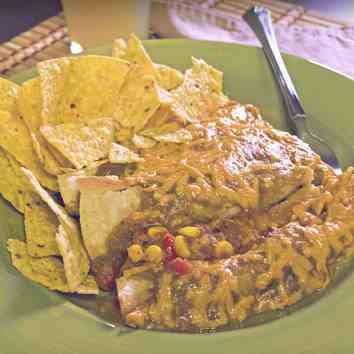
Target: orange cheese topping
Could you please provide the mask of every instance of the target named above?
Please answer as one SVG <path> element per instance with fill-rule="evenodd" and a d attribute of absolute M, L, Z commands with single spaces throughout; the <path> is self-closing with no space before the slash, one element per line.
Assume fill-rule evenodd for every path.
<path fill-rule="evenodd" d="M 179 256 L 187 258 L 193 266 L 189 275 L 177 276 L 167 269 L 155 271 L 156 285 L 148 303 L 141 303 L 138 308 L 146 314 L 144 325 L 161 328 L 188 329 L 216 328 L 226 325 L 232 320 L 242 321 L 255 314 L 286 307 L 317 291 L 327 287 L 330 282 L 331 269 L 342 260 L 354 255 L 354 180 L 353 169 L 348 169 L 342 176 L 336 176 L 303 142 L 288 134 L 277 131 L 262 120 L 257 110 L 251 106 L 243 106 L 243 115 L 239 113 L 241 106 L 233 103 L 221 109 L 215 114 L 185 127 L 192 133 L 193 140 L 182 144 L 172 143 L 160 143 L 144 151 L 144 160 L 133 175 L 117 182 L 121 188 L 139 183 L 147 193 L 151 193 L 156 202 L 155 207 L 162 213 L 172 201 L 184 202 L 189 224 L 177 215 L 172 224 L 178 230 L 184 226 L 193 227 L 193 219 L 202 214 L 209 228 L 222 233 L 221 240 L 216 232 L 214 239 L 201 233 L 196 237 L 180 236 Z M 219 243 L 228 246 L 227 258 L 220 259 L 212 252 L 203 257 L 202 251 Z"/>

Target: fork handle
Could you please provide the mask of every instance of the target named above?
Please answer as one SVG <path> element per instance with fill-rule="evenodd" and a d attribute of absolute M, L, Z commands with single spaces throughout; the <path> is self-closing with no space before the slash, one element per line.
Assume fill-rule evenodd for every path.
<path fill-rule="evenodd" d="M 270 64 L 273 70 L 275 78 L 279 86 L 281 92 L 290 118 L 296 126 L 297 130 L 301 130 L 301 126 L 306 117 L 305 112 L 300 101 L 299 97 L 291 78 L 287 70 L 279 49 L 272 24 L 271 14 L 269 10 L 261 6 L 255 6 L 244 14 L 243 18 L 248 24 L 254 32 L 261 43 L 266 57 Z"/>

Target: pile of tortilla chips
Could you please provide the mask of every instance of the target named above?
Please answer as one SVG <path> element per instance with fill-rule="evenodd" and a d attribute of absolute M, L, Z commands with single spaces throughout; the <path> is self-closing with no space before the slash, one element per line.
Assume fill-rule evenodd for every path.
<path fill-rule="evenodd" d="M 106 241 L 111 232 L 125 217 L 140 207 L 140 190 L 136 187 L 128 187 L 124 190 L 115 188 L 120 174 L 126 166 L 133 166 L 144 160 L 140 155 L 141 149 L 148 149 L 160 142 L 181 143 L 192 139 L 188 130 L 184 129 L 186 124 L 197 121 L 199 117 L 227 100 L 222 91 L 222 73 L 199 59 L 192 59 L 192 67 L 184 74 L 173 68 L 153 62 L 138 38 L 132 34 L 127 41 L 120 39 L 113 42 L 112 57 L 93 55 L 59 58 L 37 64 L 38 76 L 19 86 L 8 80 L 0 79 L 0 192 L 24 217 L 26 240 L 9 239 L 8 246 L 13 264 L 24 276 L 53 290 L 90 294 L 98 294 L 98 288 L 94 278 L 90 273 L 90 260 L 107 252 Z M 64 205 L 59 204 L 53 195 L 59 191 Z"/>

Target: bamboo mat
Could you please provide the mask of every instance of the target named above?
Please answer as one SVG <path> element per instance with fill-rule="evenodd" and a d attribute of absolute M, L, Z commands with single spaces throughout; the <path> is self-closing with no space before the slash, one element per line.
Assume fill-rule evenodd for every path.
<path fill-rule="evenodd" d="M 156 7 L 172 6 L 176 8 L 180 15 L 190 19 L 197 18 L 202 15 L 213 21 L 213 23 L 222 28 L 232 31 L 242 19 L 241 18 L 242 14 L 252 5 L 259 4 L 266 6 L 272 11 L 274 23 L 290 26 L 308 27 L 321 29 L 326 28 L 335 28 L 344 30 L 349 26 L 347 23 L 323 17 L 316 13 L 307 11 L 300 6 L 275 0 L 263 0 L 259 1 L 247 0 L 225 0 L 221 1 L 213 0 L 155 0 L 153 3 L 152 14 L 152 33 L 156 32 L 155 28 L 157 22 L 162 19 L 153 15 Z M 0 74 L 5 75 L 10 75 L 31 67 L 40 61 L 70 54 L 69 45 L 69 38 L 68 31 L 63 13 L 56 16 L 54 16 L 23 33 L 0 45 Z M 157 31 L 156 36 L 160 35 Z"/>

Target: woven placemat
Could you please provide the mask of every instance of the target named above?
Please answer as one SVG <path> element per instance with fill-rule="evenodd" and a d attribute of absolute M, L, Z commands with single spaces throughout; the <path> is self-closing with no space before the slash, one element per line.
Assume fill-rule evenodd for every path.
<path fill-rule="evenodd" d="M 176 7 L 181 14 L 187 18 L 203 15 L 211 18 L 214 23 L 220 27 L 232 31 L 240 20 L 243 13 L 252 5 L 259 4 L 266 6 L 272 11 L 274 21 L 283 25 L 319 28 L 345 28 L 349 25 L 344 22 L 326 18 L 316 13 L 307 11 L 302 7 L 290 3 L 286 3 L 275 0 L 263 0 L 259 1 L 247 0 L 225 0 L 221 1 L 211 0 L 156 0 L 153 4 L 153 13 L 154 11 L 154 6 L 171 6 Z M 0 45 L 0 74 L 5 75 L 10 75 L 18 72 L 33 66 L 40 61 L 70 54 L 68 31 L 63 13 L 56 16 L 52 17 L 29 30 L 13 38 L 9 41 Z M 154 32 L 154 20 L 151 27 Z"/>

